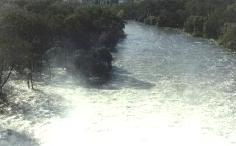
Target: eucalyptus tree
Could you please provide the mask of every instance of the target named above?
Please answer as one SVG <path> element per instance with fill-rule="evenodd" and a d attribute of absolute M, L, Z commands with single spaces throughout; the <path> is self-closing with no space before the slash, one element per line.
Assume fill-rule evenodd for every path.
<path fill-rule="evenodd" d="M 111 72 L 111 67 L 112 57 L 111 53 L 120 38 L 124 36 L 123 27 L 124 29 L 124 21 L 107 8 L 102 8 L 97 6 L 89 7 L 81 7 L 80 3 L 69 2 L 61 0 L 37 0 L 33 1 L 29 0 L 18 0 L 9 2 L 0 15 L 0 46 L 4 62 L 4 66 L 2 70 L 5 71 L 8 69 L 12 70 L 13 66 L 16 71 L 21 72 L 26 71 L 28 86 L 33 89 L 33 74 L 41 71 L 44 62 L 46 61 L 50 68 L 49 60 L 47 52 L 51 52 L 53 54 L 52 50 L 56 50 L 60 55 L 65 54 L 64 60 L 68 59 L 73 60 L 77 51 L 81 53 L 80 59 L 76 58 L 77 62 L 81 60 L 80 64 L 85 71 L 80 71 L 89 74 L 99 75 L 102 73 Z M 99 71 L 101 73 L 96 73 L 97 68 Z M 60 64 L 60 67 L 67 67 Z M 87 64 L 90 69 L 87 69 Z"/>
<path fill-rule="evenodd" d="M 45 51 L 51 47 L 52 42 L 50 31 L 43 17 L 40 17 L 39 15 L 31 13 L 28 11 L 18 8 L 20 9 L 10 10 L 6 13 L 5 13 L 0 22 L 1 31 L 0 29 L 1 36 L 0 38 L 4 49 L 9 53 L 7 54 L 9 59 L 13 60 L 13 63 L 20 72 L 22 69 L 27 68 L 31 71 L 28 75 L 28 79 L 33 83 L 32 75 L 35 69 L 40 69 L 40 62 Z M 33 88 L 33 84 L 31 84 L 31 88 Z"/>

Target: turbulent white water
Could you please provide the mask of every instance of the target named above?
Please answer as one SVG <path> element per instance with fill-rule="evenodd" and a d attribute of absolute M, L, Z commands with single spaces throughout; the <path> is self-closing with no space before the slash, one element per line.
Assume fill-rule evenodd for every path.
<path fill-rule="evenodd" d="M 26 90 L 26 86 L 19 81 L 13 81 L 10 83 L 14 85 L 14 99 L 19 101 L 20 105 L 15 106 L 17 112 L 0 115 L 0 146 L 27 146 L 36 145 L 37 141 L 42 146 L 129 146 L 202 146 L 232 146 L 236 144 L 236 54 L 215 45 L 206 40 L 191 37 L 184 33 L 175 30 L 161 29 L 152 26 L 148 26 L 134 22 L 129 22 L 126 26 L 125 31 L 127 35 L 126 39 L 118 45 L 119 53 L 115 53 L 114 68 L 114 75 L 111 81 L 107 84 L 98 88 L 91 88 L 84 86 L 68 75 L 62 70 L 58 69 L 56 76 L 50 84 L 38 83 L 38 91 L 31 92 Z"/>

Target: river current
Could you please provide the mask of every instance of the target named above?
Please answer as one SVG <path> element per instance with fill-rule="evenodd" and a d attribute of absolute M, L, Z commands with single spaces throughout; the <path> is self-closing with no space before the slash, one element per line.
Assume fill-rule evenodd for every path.
<path fill-rule="evenodd" d="M 9 111 L 15 111 L 0 115 L 0 146 L 112 146 L 224 146 L 236 146 L 236 53 L 221 47 L 208 40 L 193 37 L 180 31 L 166 28 L 158 28 L 154 26 L 149 26 L 131 21 L 126 24 L 125 32 L 128 36 L 117 45 L 118 52 L 114 54 L 114 69 L 112 79 L 106 84 L 99 87 L 91 87 L 85 86 L 67 73 L 62 69 L 55 69 L 56 74 L 52 81 L 47 83 L 41 82 L 37 83 L 37 91 L 28 91 L 26 84 L 21 81 L 12 80 L 8 85 L 12 86 L 13 94 L 11 98 L 15 104 Z"/>

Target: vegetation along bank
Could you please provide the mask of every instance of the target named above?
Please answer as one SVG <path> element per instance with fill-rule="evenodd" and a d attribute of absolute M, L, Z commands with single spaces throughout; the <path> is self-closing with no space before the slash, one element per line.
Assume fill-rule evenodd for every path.
<path fill-rule="evenodd" d="M 156 25 L 160 27 L 167 27 L 183 29 L 185 31 L 195 36 L 209 38 L 217 40 L 222 46 L 232 49 L 236 49 L 236 0 L 144 0 L 136 3 L 128 3 L 114 7 L 114 10 L 121 16 L 125 19 L 131 19 L 146 23 L 147 24 Z"/>
<path fill-rule="evenodd" d="M 108 8 L 104 8 L 97 6 L 84 6 L 80 3 L 75 1 L 51 0 L 18 0 L 14 1 L 1 1 L 0 10 L 0 91 L 0 95 L 3 96 L 3 88 L 10 76 L 13 70 L 27 79 L 29 88 L 34 88 L 33 80 L 44 72 L 51 76 L 51 67 L 60 67 L 65 68 L 75 74 L 80 73 L 86 78 L 90 78 L 94 77 L 102 79 L 108 78 L 112 68 L 112 55 L 111 53 L 118 42 L 121 39 L 125 36 L 123 30 L 124 26 L 124 21 Z"/>

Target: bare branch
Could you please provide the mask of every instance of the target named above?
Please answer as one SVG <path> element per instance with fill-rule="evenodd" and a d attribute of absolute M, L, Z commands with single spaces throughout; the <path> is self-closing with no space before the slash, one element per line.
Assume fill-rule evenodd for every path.
<path fill-rule="evenodd" d="M 7 76 L 1 86 L 1 88 L 3 88 L 5 84 L 6 84 L 10 77 L 13 69 L 14 67 L 14 65 L 11 65 L 9 72 Z"/>

